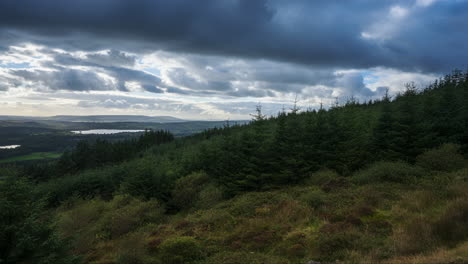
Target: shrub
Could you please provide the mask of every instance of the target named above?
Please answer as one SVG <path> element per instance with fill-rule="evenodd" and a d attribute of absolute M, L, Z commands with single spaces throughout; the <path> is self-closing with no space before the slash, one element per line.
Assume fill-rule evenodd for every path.
<path fill-rule="evenodd" d="M 201 190 L 198 196 L 198 201 L 196 201 L 195 206 L 197 208 L 209 208 L 213 206 L 223 200 L 223 194 L 222 190 L 213 184 L 208 184 Z"/>
<path fill-rule="evenodd" d="M 193 263 L 203 258 L 203 253 L 199 244 L 193 237 L 178 237 L 166 240 L 160 245 L 161 259 L 163 263 L 170 264 L 186 264 Z"/>
<path fill-rule="evenodd" d="M 466 166 L 466 161 L 463 156 L 459 153 L 460 147 L 459 145 L 451 144 L 444 144 L 438 148 L 427 151 L 417 157 L 416 160 L 416 164 L 426 169 L 438 171 L 446 171 L 448 172 L 458 170 Z"/>
<path fill-rule="evenodd" d="M 384 182 L 407 183 L 413 183 L 416 179 L 421 177 L 425 173 L 422 169 L 403 162 L 389 162 L 381 161 L 383 162 L 378 162 L 363 170 L 359 171 L 355 174 L 353 176 L 351 180 L 355 183 L 360 184 L 365 184 L 377 182 Z"/>
<path fill-rule="evenodd" d="M 395 228 L 392 237 L 393 244 L 395 249 L 396 249 L 396 253 L 405 255 L 421 253 L 432 248 L 434 245 L 435 240 L 432 234 L 432 228 L 431 222 L 429 217 L 419 215 L 405 220 L 400 226 Z"/>
<path fill-rule="evenodd" d="M 175 186 L 172 192 L 172 201 L 178 208 L 182 209 L 186 209 L 192 207 L 195 199 L 203 186 L 205 184 L 209 181 L 209 177 L 204 173 L 196 172 L 181 178 L 176 181 Z"/>
<path fill-rule="evenodd" d="M 97 199 L 86 201 L 80 200 L 70 209 L 64 209 L 58 214 L 57 225 L 62 235 L 69 238 L 74 238 L 75 250 L 79 253 L 84 254 L 90 251 L 100 241 L 118 238 L 147 224 L 160 222 L 164 216 L 164 208 L 156 200 L 142 201 L 126 195 L 118 195 L 112 200 L 108 202 Z"/>
<path fill-rule="evenodd" d="M 439 219 L 435 222 L 434 227 L 434 235 L 443 241 L 451 245 L 455 244 L 468 238 L 468 200 L 461 198 L 463 199 L 457 199 L 451 202 L 447 207 L 444 213 L 442 213 Z"/>
<path fill-rule="evenodd" d="M 234 248 L 250 250 L 257 251 L 261 250 L 265 250 L 276 244 L 280 242 L 282 238 L 280 232 L 282 231 L 280 227 L 271 221 L 270 219 L 264 218 L 261 219 L 253 218 L 238 226 L 232 234 L 228 237 L 226 241 L 230 244 L 230 247 Z"/>
<path fill-rule="evenodd" d="M 346 251 L 350 250 L 354 247 L 355 243 L 359 238 L 359 234 L 352 230 L 341 232 L 335 232 L 331 233 L 327 232 L 321 232 L 319 236 L 318 247 L 320 252 L 321 258 L 326 261 L 334 261 L 338 259 L 341 260 L 347 255 Z"/>
<path fill-rule="evenodd" d="M 210 183 L 210 179 L 206 173 L 202 172 L 195 172 L 179 179 L 176 181 L 175 186 L 172 192 L 172 203 L 178 208 L 184 210 L 194 208 L 205 208 L 210 207 L 215 204 L 222 200 L 223 194 L 221 190 L 216 186 L 212 183 Z"/>
<path fill-rule="evenodd" d="M 340 175 L 336 172 L 332 170 L 320 170 L 320 171 L 313 173 L 309 178 L 306 182 L 308 184 L 315 185 L 319 186 L 324 184 L 330 181 L 330 180 L 338 178 Z"/>
<path fill-rule="evenodd" d="M 317 188 L 318 189 L 313 189 L 301 195 L 299 199 L 309 206 L 310 207 L 315 209 L 319 209 L 325 202 L 326 194 L 321 190 Z"/>
<path fill-rule="evenodd" d="M 221 264 L 219 263 L 228 264 L 267 264 L 265 263 L 272 264 L 289 264 L 290 262 L 286 259 L 281 258 L 276 256 L 268 255 L 260 253 L 252 252 L 223 252 L 215 255 L 207 259 L 205 263 L 208 264 Z"/>
<path fill-rule="evenodd" d="M 239 196 L 227 202 L 220 205 L 219 208 L 226 206 L 228 211 L 234 216 L 244 216 L 248 217 L 251 216 L 255 216 L 258 208 L 266 206 L 266 205 L 275 204 L 283 200 L 288 200 L 286 193 L 270 192 L 251 192 Z"/>
<path fill-rule="evenodd" d="M 164 208 L 157 200 L 141 201 L 127 195 L 118 195 L 110 202 L 108 212 L 104 215 L 105 219 L 102 224 L 102 230 L 108 230 L 111 238 L 115 238 L 130 232 L 137 228 L 149 223 L 157 223 L 161 221 L 164 216 Z"/>
<path fill-rule="evenodd" d="M 126 237 L 118 243 L 117 248 L 116 264 L 138 264 L 155 263 L 148 260 L 148 251 L 145 242 L 145 238 L 140 234 L 133 234 Z"/>
<path fill-rule="evenodd" d="M 42 184 L 38 186 L 37 191 L 40 196 L 47 197 L 49 205 L 57 206 L 62 202 L 74 196 L 77 196 L 81 198 L 106 197 L 106 198 L 111 197 L 117 188 L 115 176 L 116 178 L 117 176 L 113 174 L 114 168 L 110 168 L 106 169 L 101 169 L 91 170 L 72 176 L 66 176 L 62 178 Z"/>

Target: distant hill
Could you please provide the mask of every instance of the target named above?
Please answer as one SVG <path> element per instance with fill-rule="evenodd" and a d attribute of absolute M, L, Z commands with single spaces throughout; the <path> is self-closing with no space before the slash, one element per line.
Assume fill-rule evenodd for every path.
<path fill-rule="evenodd" d="M 141 122 L 162 123 L 185 122 L 186 120 L 181 119 L 169 116 L 154 116 L 132 115 L 95 115 L 85 116 L 63 115 L 56 115 L 58 116 L 43 117 L 21 116 L 0 116 L 0 120 L 29 120 L 34 121 L 49 120 L 54 121 L 77 122 L 98 122 L 102 123 L 115 122 Z"/>

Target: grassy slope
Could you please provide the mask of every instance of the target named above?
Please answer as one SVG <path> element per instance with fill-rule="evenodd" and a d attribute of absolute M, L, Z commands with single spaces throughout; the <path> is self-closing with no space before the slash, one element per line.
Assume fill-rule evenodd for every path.
<path fill-rule="evenodd" d="M 18 156 L 1 160 L 0 159 L 0 163 L 7 163 L 21 161 L 37 160 L 48 159 L 55 159 L 60 157 L 61 155 L 61 153 L 49 152 L 37 152 L 26 155 Z"/>
<path fill-rule="evenodd" d="M 364 174 L 373 172 L 376 168 L 370 168 L 349 178 L 344 178 L 330 171 L 319 172 L 311 176 L 307 184 L 263 192 L 251 192 L 226 200 L 222 199 L 212 185 L 204 184 L 197 192 L 192 192 L 193 186 L 187 185 L 178 189 L 180 193 L 191 193 L 192 206 L 175 215 L 163 215 L 161 204 L 145 202 L 126 196 L 119 196 L 108 202 L 100 200 L 75 201 L 62 207 L 58 212 L 58 226 L 64 236 L 75 239 L 75 252 L 85 256 L 84 263 L 211 263 L 305 263 L 310 260 L 329 262 L 340 259 L 348 263 L 450 263 L 456 261 L 468 261 L 465 250 L 467 246 L 465 238 L 456 237 L 456 233 L 467 233 L 459 227 L 465 226 L 468 203 L 467 188 L 468 170 L 464 169 L 453 172 L 433 172 L 425 170 L 419 180 L 412 183 L 380 182 L 360 183 Z M 189 248 L 191 252 L 200 252 L 192 256 L 180 248 Z M 185 262 L 177 262 L 177 255 Z M 443 234 L 455 234 L 453 238 Z M 393 167 L 400 166 L 396 162 Z"/>

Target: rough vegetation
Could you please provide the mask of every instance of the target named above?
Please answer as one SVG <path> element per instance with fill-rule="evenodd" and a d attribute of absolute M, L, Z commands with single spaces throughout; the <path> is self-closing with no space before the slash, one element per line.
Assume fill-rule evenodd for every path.
<path fill-rule="evenodd" d="M 129 159 L 99 160 L 79 148 L 58 162 L 47 165 L 38 173 L 30 168 L 3 168 L 0 177 L 2 226 L 0 241 L 2 263 L 184 263 L 204 264 L 213 263 L 307 263 L 312 260 L 327 263 L 467 263 L 468 217 L 468 165 L 467 158 L 468 74 L 456 71 L 422 91 L 408 84 L 406 92 L 391 100 L 388 96 L 378 101 L 361 103 L 351 100 L 345 105 L 311 111 L 293 111 L 270 118 L 263 116 L 259 107 L 252 124 L 211 130 L 189 137 L 162 142 L 155 140 Z M 31 238 L 42 247 L 31 247 L 24 238 Z M 64 169 L 67 161 L 74 166 L 70 171 Z M 28 252 L 35 262 L 28 260 L 22 252 Z M 38 185 L 32 188 L 29 182 L 34 182 Z"/>

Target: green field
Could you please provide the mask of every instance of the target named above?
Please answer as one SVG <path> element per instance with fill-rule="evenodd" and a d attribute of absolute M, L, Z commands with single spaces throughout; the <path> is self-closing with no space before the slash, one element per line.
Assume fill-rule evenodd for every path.
<path fill-rule="evenodd" d="M 0 160 L 0 163 L 7 163 L 21 161 L 37 160 L 44 159 L 52 159 L 59 158 L 61 155 L 61 153 L 51 152 L 37 152 L 26 155 L 18 156 L 6 159 Z"/>

